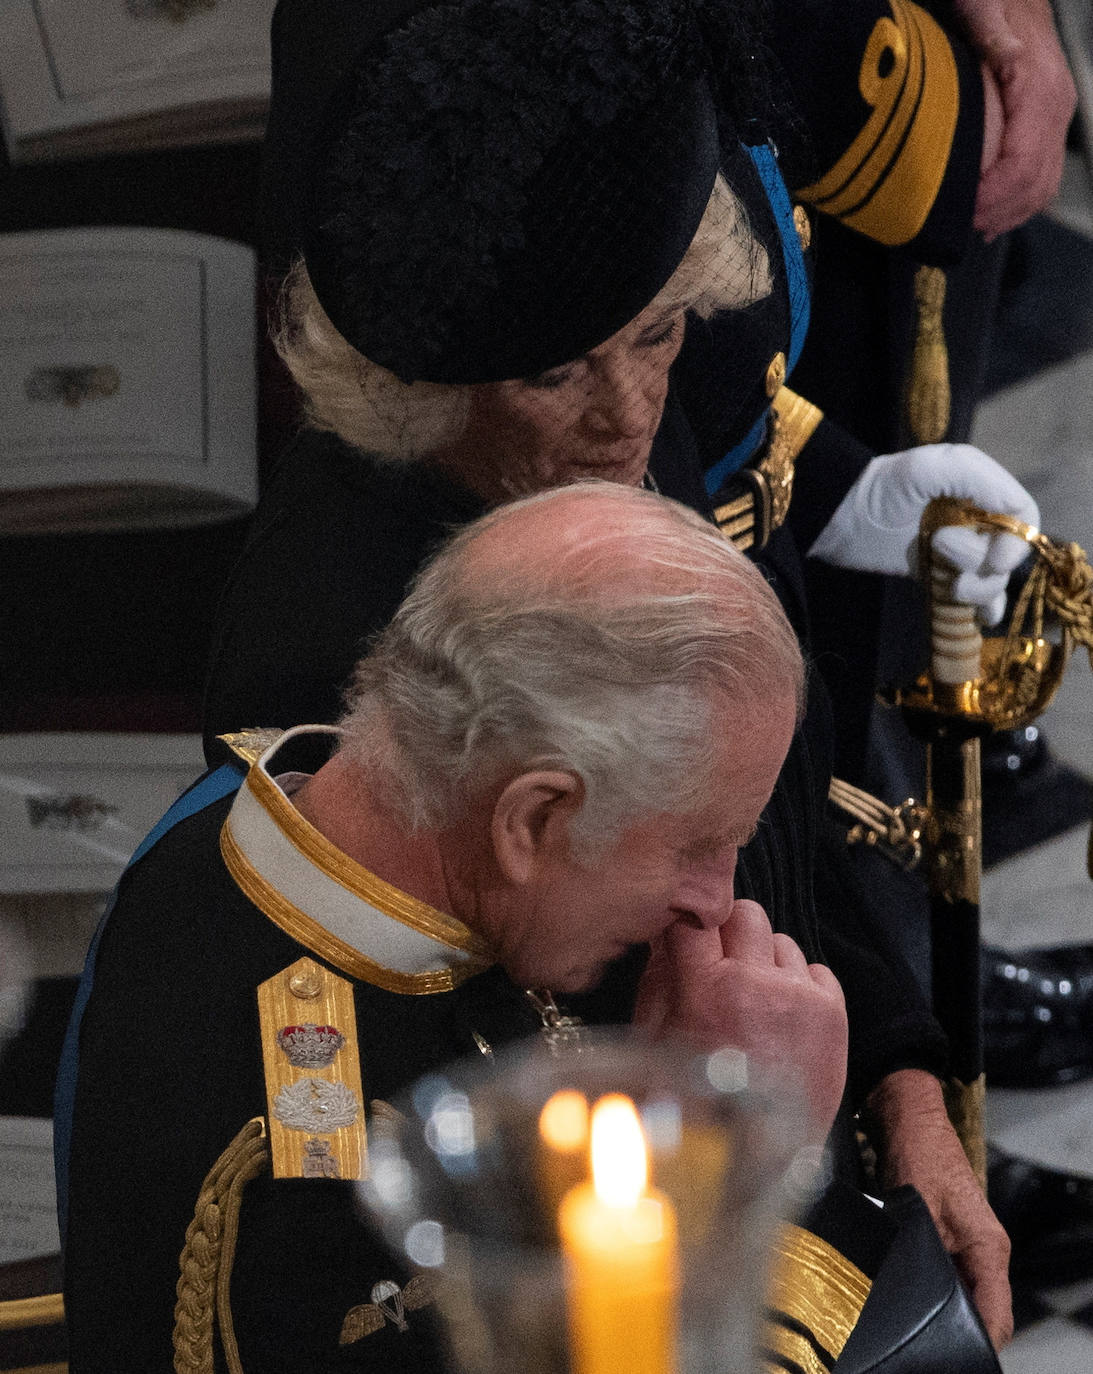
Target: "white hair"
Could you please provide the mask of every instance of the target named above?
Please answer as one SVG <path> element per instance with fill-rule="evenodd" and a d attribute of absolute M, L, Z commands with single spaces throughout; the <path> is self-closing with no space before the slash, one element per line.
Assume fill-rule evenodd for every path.
<path fill-rule="evenodd" d="M 469 415 L 469 386 L 424 382 L 406 383 L 353 348 L 334 327 L 319 302 L 302 259 L 296 259 L 282 286 L 272 332 L 273 344 L 302 392 L 308 421 L 315 428 L 332 431 L 348 443 L 379 458 L 394 461 L 418 460 L 459 439 Z M 691 310 L 704 319 L 721 310 L 740 308 L 767 294 L 771 288 L 770 268 L 765 248 L 751 232 L 743 206 L 719 172 L 708 205 L 687 253 L 650 306 Z"/>
<path fill-rule="evenodd" d="M 662 497 L 626 486 L 592 481 L 543 493 L 499 508 L 459 533 L 421 573 L 395 617 L 357 668 L 342 724 L 350 754 L 381 776 L 393 810 L 414 829 L 440 830 L 497 783 L 536 767 L 567 769 L 581 778 L 585 798 L 573 835 L 588 854 L 610 842 L 627 822 L 655 811 L 691 809 L 719 782 L 710 777 L 709 740 L 729 708 L 750 714 L 792 696 L 800 713 L 804 671 L 796 637 L 760 571 L 700 516 Z M 579 540 L 561 539 L 547 562 L 529 557 L 519 526 L 530 507 L 574 500 L 598 505 Z M 483 566 L 477 554 L 490 530 L 500 531 Z"/>

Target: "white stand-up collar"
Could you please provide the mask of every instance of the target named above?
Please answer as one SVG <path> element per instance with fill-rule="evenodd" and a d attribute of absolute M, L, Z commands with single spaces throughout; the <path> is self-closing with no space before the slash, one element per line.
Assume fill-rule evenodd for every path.
<path fill-rule="evenodd" d="M 221 830 L 221 852 L 232 876 L 245 895 L 282 929 L 318 956 L 347 973 L 398 993 L 427 993 L 447 991 L 493 962 L 486 945 L 459 921 L 388 884 L 343 853 L 304 818 L 275 780 L 275 758 L 285 743 L 304 734 L 339 734 L 334 726 L 301 726 L 284 732 L 251 766 Z"/>

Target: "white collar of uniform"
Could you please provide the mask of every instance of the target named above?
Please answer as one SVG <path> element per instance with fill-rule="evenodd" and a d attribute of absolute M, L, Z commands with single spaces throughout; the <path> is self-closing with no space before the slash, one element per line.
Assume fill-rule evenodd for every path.
<path fill-rule="evenodd" d="M 395 888 L 344 854 L 304 818 L 274 780 L 271 764 L 285 742 L 308 733 L 338 735 L 333 726 L 301 726 L 284 732 L 250 767 L 221 830 L 221 851 L 230 873 L 245 895 L 282 929 L 321 958 L 350 975 L 399 993 L 446 992 L 494 962 L 485 944 L 459 921 Z"/>

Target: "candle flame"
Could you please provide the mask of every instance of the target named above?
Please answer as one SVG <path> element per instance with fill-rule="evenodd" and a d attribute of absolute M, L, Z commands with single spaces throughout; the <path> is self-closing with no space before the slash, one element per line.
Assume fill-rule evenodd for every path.
<path fill-rule="evenodd" d="M 596 1195 L 603 1202 L 615 1207 L 633 1207 L 645 1191 L 648 1179 L 648 1161 L 646 1143 L 636 1108 L 629 1098 L 620 1094 L 611 1094 L 600 1099 L 593 1109 L 591 1121 L 591 1151 L 593 1182 Z"/>
<path fill-rule="evenodd" d="M 588 1142 L 589 1124 L 589 1113 L 587 1101 L 581 1092 L 573 1090 L 563 1090 L 552 1095 L 540 1112 L 539 1127 L 541 1138 L 556 1151 L 567 1153 L 573 1153 L 584 1148 Z"/>

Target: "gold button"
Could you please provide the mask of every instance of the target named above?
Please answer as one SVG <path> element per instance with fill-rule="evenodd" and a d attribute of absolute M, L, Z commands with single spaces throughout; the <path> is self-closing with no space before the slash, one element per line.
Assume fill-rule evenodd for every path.
<path fill-rule="evenodd" d="M 773 398 L 784 383 L 786 376 L 786 358 L 784 353 L 780 351 L 772 359 L 767 369 L 765 386 L 768 398 Z"/>
<path fill-rule="evenodd" d="M 289 989 L 293 996 L 302 1000 L 309 1000 L 318 996 L 322 990 L 322 978 L 319 969 L 313 964 L 309 964 L 292 975 L 289 981 Z"/>
<path fill-rule="evenodd" d="M 810 247 L 812 235 L 810 218 L 806 209 L 801 204 L 793 206 L 793 220 L 802 251 L 807 251 Z"/>

